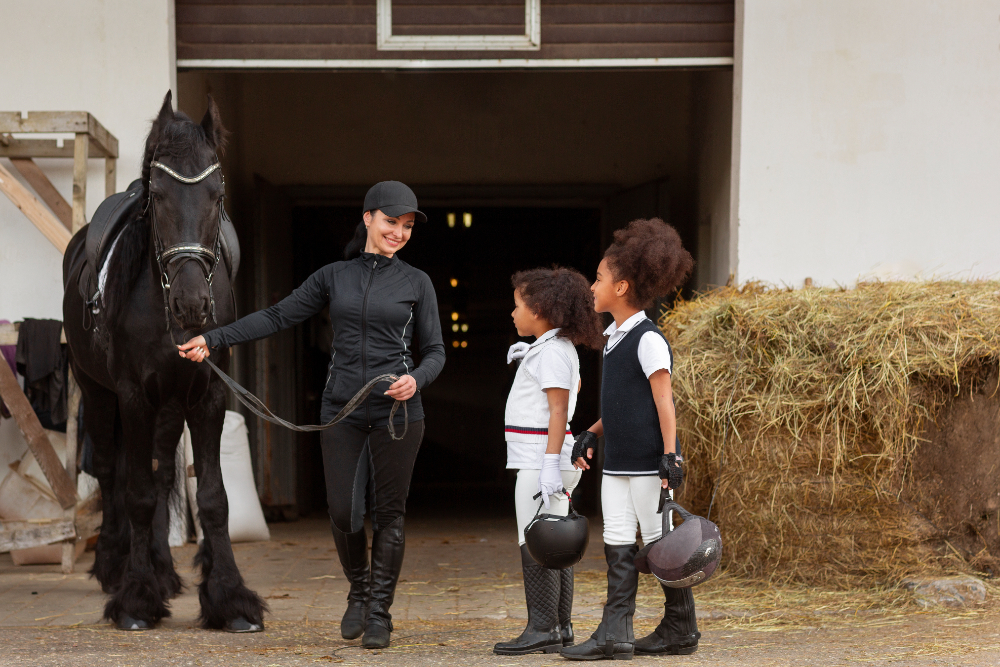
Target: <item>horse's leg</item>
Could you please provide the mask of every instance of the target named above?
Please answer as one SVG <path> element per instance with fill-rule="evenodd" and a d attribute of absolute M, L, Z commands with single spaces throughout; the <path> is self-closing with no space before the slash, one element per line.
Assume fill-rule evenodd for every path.
<path fill-rule="evenodd" d="M 202 578 L 199 588 L 202 624 L 207 628 L 225 629 L 232 632 L 253 632 L 263 630 L 263 614 L 268 607 L 257 594 L 246 587 L 236 564 L 228 532 L 228 503 L 220 466 L 220 442 L 225 412 L 223 387 L 221 382 L 212 382 L 204 396 L 194 408 L 189 408 L 188 419 L 194 453 L 198 483 L 197 502 L 204 535 L 204 539 L 196 557 L 196 564 L 201 566 Z"/>
<path fill-rule="evenodd" d="M 124 574 L 119 585 L 114 591 L 105 608 L 105 617 L 114 621 L 120 629 L 133 630 L 146 629 L 170 614 L 150 558 L 152 543 L 152 524 L 157 496 L 152 466 L 156 411 L 138 387 L 129 387 L 119 393 L 124 434 L 127 469 L 127 512 L 131 528 L 130 550 Z"/>
<path fill-rule="evenodd" d="M 74 374 L 82 391 L 84 414 L 84 429 L 93 444 L 93 471 L 100 485 L 102 501 L 102 521 L 97 544 L 94 564 L 89 573 L 98 580 L 104 593 L 111 593 L 120 582 L 128 554 L 129 536 L 130 529 L 125 510 L 124 490 L 125 486 L 124 454 L 116 394 L 98 384 L 85 374 L 74 368 Z"/>
<path fill-rule="evenodd" d="M 178 406 L 163 406 L 158 415 L 154 444 L 154 460 L 158 462 L 155 474 L 157 493 L 156 509 L 153 517 L 151 551 L 150 556 L 157 579 L 160 583 L 162 594 L 166 600 L 177 596 L 183 588 L 183 582 L 175 569 L 169 545 L 169 497 L 174 491 L 176 459 L 176 450 L 183 431 L 183 415 Z"/>

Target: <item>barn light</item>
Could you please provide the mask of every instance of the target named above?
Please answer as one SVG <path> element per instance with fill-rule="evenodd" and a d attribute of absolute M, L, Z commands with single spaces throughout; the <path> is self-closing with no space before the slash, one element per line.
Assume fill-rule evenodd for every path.
<path fill-rule="evenodd" d="M 448 228 L 454 228 L 456 221 L 456 214 L 452 212 L 448 212 L 446 216 Z"/>
<path fill-rule="evenodd" d="M 451 278 L 450 280 L 450 284 L 453 288 L 458 286 L 458 280 L 455 278 Z"/>
<path fill-rule="evenodd" d="M 463 332 L 467 332 L 469 328 L 468 324 L 464 323 L 461 326 L 461 331 Z"/>
<path fill-rule="evenodd" d="M 453 312 L 452 311 L 451 316 L 452 321 L 456 321 L 459 319 L 459 315 L 457 312 Z"/>
<path fill-rule="evenodd" d="M 456 322 L 456 324 L 453 324 L 451 328 L 453 332 L 458 332 L 459 330 L 459 326 Z"/>
<path fill-rule="evenodd" d="M 458 348 L 460 344 L 459 345 L 459 341 L 455 340 L 452 343 L 453 348 Z"/>
<path fill-rule="evenodd" d="M 464 212 L 463 215 L 463 225 L 467 228 L 471 227 L 472 221 L 472 214 L 469 212 Z"/>
<path fill-rule="evenodd" d="M 467 341 L 462 341 L 461 343 L 461 347 L 464 348 L 466 348 L 468 344 L 467 345 Z"/>

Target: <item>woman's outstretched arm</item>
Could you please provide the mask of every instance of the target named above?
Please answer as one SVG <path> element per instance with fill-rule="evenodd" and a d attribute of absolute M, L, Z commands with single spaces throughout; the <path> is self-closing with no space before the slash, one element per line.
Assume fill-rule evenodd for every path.
<path fill-rule="evenodd" d="M 182 357 L 199 362 L 208 356 L 211 349 L 224 349 L 234 345 L 267 337 L 301 322 L 320 311 L 329 301 L 327 277 L 323 268 L 313 274 L 287 297 L 269 308 L 252 313 L 228 325 L 212 330 L 201 336 L 197 336 L 178 348 Z"/>

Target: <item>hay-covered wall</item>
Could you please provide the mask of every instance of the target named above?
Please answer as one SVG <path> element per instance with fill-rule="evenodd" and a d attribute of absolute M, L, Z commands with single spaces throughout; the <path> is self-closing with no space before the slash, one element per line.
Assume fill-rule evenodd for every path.
<path fill-rule="evenodd" d="M 718 482 L 712 516 L 723 532 L 725 566 L 733 573 L 768 578 L 839 584 L 891 582 L 908 573 L 931 568 L 989 568 L 1000 553 L 1000 537 L 963 524 L 962 515 L 976 516 L 982 525 L 1000 524 L 1000 466 L 1000 449 L 996 373 L 1000 350 L 1000 282 L 865 283 L 852 290 L 767 288 L 759 285 L 714 291 L 678 305 L 659 322 L 676 351 L 674 381 L 680 435 L 688 463 L 688 484 L 681 497 L 704 514 Z M 967 445 L 947 424 L 957 400 L 977 401 L 981 420 L 978 446 Z M 968 508 L 948 516 L 949 494 L 963 476 L 976 479 L 977 496 Z M 953 461 L 969 469 L 955 472 Z"/>

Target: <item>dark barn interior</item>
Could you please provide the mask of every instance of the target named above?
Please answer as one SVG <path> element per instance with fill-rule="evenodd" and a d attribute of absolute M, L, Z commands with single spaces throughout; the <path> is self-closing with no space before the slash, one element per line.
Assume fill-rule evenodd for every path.
<path fill-rule="evenodd" d="M 234 138 L 224 158 L 230 210 L 239 231 L 244 257 L 237 294 L 241 314 L 276 303 L 316 269 L 339 258 L 360 217 L 363 194 L 372 183 L 392 178 L 412 185 L 429 220 L 418 227 L 400 257 L 429 274 L 437 292 L 448 359 L 442 375 L 424 392 L 427 432 L 416 467 L 408 506 L 415 512 L 510 512 L 514 474 L 504 469 L 503 411 L 514 368 L 505 366 L 506 347 L 517 340 L 509 315 L 513 305 L 510 275 L 517 270 L 555 264 L 577 268 L 590 280 L 614 229 L 637 217 L 662 217 L 676 227 L 699 263 L 688 290 L 726 281 L 714 267 L 729 240 L 713 233 L 728 215 L 732 72 L 725 70 L 640 70 L 441 72 L 182 72 L 179 77 L 180 107 L 193 115 L 203 113 L 206 93 L 214 95 Z M 325 313 L 287 332 L 234 350 L 234 376 L 281 415 L 315 424 L 329 355 L 329 330 Z M 318 438 L 248 420 L 259 493 L 271 519 L 325 511 Z M 583 387 L 572 429 L 580 432 L 599 415 L 600 354 L 581 350 Z M 592 514 L 599 511 L 599 475 L 590 473 L 574 495 L 579 509 Z"/>

